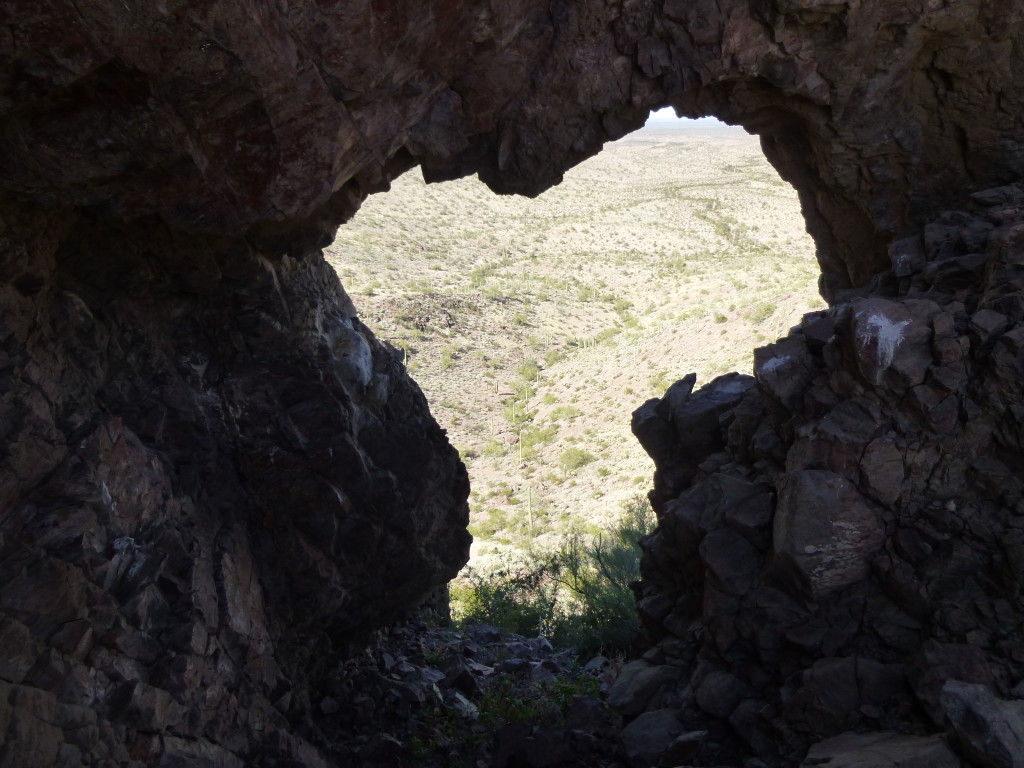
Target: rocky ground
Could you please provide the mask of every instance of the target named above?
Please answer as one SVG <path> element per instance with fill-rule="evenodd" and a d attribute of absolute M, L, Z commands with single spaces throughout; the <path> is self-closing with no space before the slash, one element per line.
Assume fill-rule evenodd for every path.
<path fill-rule="evenodd" d="M 685 669 L 657 647 L 635 661 L 597 656 L 582 661 L 566 651 L 556 653 L 544 637 L 525 638 L 485 625 L 469 625 L 458 631 L 418 621 L 383 630 L 366 650 L 340 667 L 312 704 L 322 715 L 320 737 L 336 744 L 332 757 L 340 765 L 357 765 L 369 768 L 668 768 L 672 766 L 713 766 L 717 768 L 764 768 L 771 764 L 749 755 L 737 734 L 692 714 L 693 698 L 712 710 L 731 695 L 724 679 L 695 691 L 684 680 Z M 909 735 L 891 731 L 860 733 L 850 731 L 812 744 L 800 768 L 967 768 L 942 735 Z M 996 702 L 978 686 L 951 687 L 944 694 L 971 732 L 989 740 L 985 748 L 1008 754 L 1021 713 Z M 980 766 L 1017 765 L 1001 761 L 981 760 Z"/>
<path fill-rule="evenodd" d="M 504 768 L 565 765 L 611 768 L 625 765 L 628 758 L 617 737 L 622 718 L 609 704 L 609 691 L 620 663 L 601 656 L 580 662 L 569 651 L 556 652 L 544 637 L 525 638 L 485 625 L 470 625 L 459 631 L 414 622 L 382 632 L 362 656 L 348 661 L 327 686 L 318 707 L 329 715 L 334 730 L 325 735 L 341 745 L 335 757 L 339 765 L 451 767 L 458 766 Z"/>

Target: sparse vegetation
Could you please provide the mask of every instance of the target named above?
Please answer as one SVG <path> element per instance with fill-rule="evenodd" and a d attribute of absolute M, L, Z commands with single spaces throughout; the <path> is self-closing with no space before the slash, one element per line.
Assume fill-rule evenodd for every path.
<path fill-rule="evenodd" d="M 475 542 L 471 564 L 481 573 L 522 562 L 530 550 L 545 558 L 561 550 L 580 523 L 591 534 L 610 524 L 619 503 L 650 484 L 652 465 L 629 431 L 630 412 L 652 396 L 660 396 L 677 377 L 696 370 L 699 384 L 730 369 L 749 370 L 751 349 L 786 332 L 802 314 L 822 304 L 815 287 L 818 270 L 793 190 L 780 180 L 761 155 L 756 139 L 740 131 L 709 136 L 677 135 L 628 138 L 566 174 L 566 181 L 535 200 L 496 196 L 473 179 L 428 186 L 413 172 L 396 180 L 390 193 L 370 198 L 327 251 L 366 324 L 397 348 L 394 358 L 404 363 L 426 394 L 434 414 L 467 465 L 474 492 L 469 504 Z"/>
<path fill-rule="evenodd" d="M 649 377 L 648 382 L 649 387 L 656 395 L 661 396 L 668 389 L 670 382 L 667 377 L 667 371 L 661 370 Z"/>
<path fill-rule="evenodd" d="M 751 323 L 758 325 L 768 320 L 771 316 L 775 314 L 777 307 L 774 303 L 768 302 L 763 302 L 755 307 L 748 313 L 748 317 Z"/>

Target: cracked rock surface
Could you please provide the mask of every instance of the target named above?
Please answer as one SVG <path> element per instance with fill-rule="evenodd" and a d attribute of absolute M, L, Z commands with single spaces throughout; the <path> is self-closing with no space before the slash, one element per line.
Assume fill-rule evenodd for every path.
<path fill-rule="evenodd" d="M 635 411 L 633 429 L 659 465 L 653 498 L 660 526 L 644 543 L 639 609 L 657 645 L 648 657 L 675 672 L 676 685 L 623 713 L 628 716 L 672 702 L 685 714 L 680 727 L 732 733 L 733 742 L 705 743 L 706 759 L 728 762 L 752 753 L 769 764 L 797 761 L 813 742 L 853 731 L 947 734 L 965 761 L 1010 766 L 1024 725 L 1022 619 L 1024 488 L 1022 484 L 1024 293 L 1024 186 L 1014 185 L 976 194 L 969 209 L 945 212 L 917 238 L 920 263 L 893 283 L 883 298 L 853 298 L 806 317 L 786 339 L 757 352 L 754 374 L 743 387 L 725 376 L 690 394 L 692 381 Z M 709 398 L 729 403 L 702 434 L 674 426 L 694 423 L 689 412 L 704 413 Z"/>

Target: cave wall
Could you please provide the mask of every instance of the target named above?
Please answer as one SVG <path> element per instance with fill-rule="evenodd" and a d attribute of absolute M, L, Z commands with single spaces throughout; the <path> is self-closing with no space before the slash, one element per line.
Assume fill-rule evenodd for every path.
<path fill-rule="evenodd" d="M 535 194 L 559 181 L 563 171 L 643 122 L 650 109 L 671 103 L 683 115 L 715 114 L 759 133 L 767 156 L 796 187 L 818 246 L 825 297 L 845 308 L 832 323 L 858 339 L 856 301 L 934 293 L 891 322 L 919 321 L 921 338 L 961 345 L 979 309 L 1020 317 L 1013 299 L 985 305 L 1000 284 L 988 265 L 1008 247 L 986 236 L 959 233 L 984 215 L 970 194 L 1021 179 L 1024 154 L 1019 83 L 1022 3 L 650 0 L 576 2 L 0 2 L 0 760 L 6 765 L 307 763 L 329 760 L 313 705 L 325 671 L 373 629 L 413 607 L 458 570 L 468 550 L 465 470 L 390 349 L 371 337 L 318 250 L 369 193 L 386 190 L 390 178 L 418 164 L 429 181 L 476 173 L 496 191 Z M 984 519 L 1002 520 L 1009 508 L 947 468 L 970 465 L 994 443 L 983 435 L 947 452 L 912 448 L 899 441 L 935 407 L 926 401 L 907 412 L 909 386 L 860 363 L 875 352 L 826 337 L 809 344 L 806 380 L 820 383 L 781 398 L 762 373 L 748 404 L 756 452 L 739 426 L 725 437 L 711 436 L 737 454 L 702 469 L 676 447 L 659 457 L 658 510 L 729 470 L 788 509 L 800 509 L 817 486 L 790 471 L 831 473 L 824 486 L 851 500 L 868 541 L 887 547 L 911 499 L 923 509 L 963 492 L 987 503 Z M 872 418 L 895 419 L 895 451 L 913 450 L 920 477 L 929 477 L 892 501 L 885 481 L 851 471 L 840 454 L 815 455 L 825 414 L 873 404 Z M 942 424 L 925 421 L 915 447 L 1003 420 L 1016 404 L 1019 380 L 979 356 L 942 379 L 956 411 Z M 647 564 L 648 585 L 679 612 L 646 611 L 653 629 L 686 644 L 678 658 L 708 665 L 729 660 L 680 636 L 669 615 L 714 622 L 678 600 L 703 601 L 704 578 L 681 558 Z M 775 568 L 791 599 L 844 601 L 847 590 L 875 590 L 855 556 L 849 571 L 862 580 L 814 593 L 798 565 Z M 770 667 L 783 680 L 830 654 L 818 647 Z M 784 525 L 749 560 L 783 554 Z M 1012 476 L 1021 446 L 1006 439 L 998 455 Z M 976 206 L 951 223 L 937 219 L 942 210 Z M 897 463 L 888 447 L 877 461 L 887 473 Z M 797 730 L 793 749 L 823 730 Z M 926 236 L 948 226 L 950 247 Z M 926 266 L 973 256 L 967 265 Z"/>
<path fill-rule="evenodd" d="M 11 22 L 1 42 L 2 189 L 44 205 L 95 207 L 124 220 L 154 214 L 178 230 L 256 237 L 268 251 L 300 251 L 323 241 L 368 193 L 384 189 L 393 176 L 418 163 L 429 180 L 476 173 L 497 191 L 536 194 L 559 180 L 564 169 L 599 151 L 603 143 L 641 126 L 651 108 L 670 104 L 684 115 L 714 114 L 761 134 L 768 159 L 801 191 L 805 214 L 820 247 L 826 294 L 864 283 L 884 269 L 887 241 L 922 226 L 934 211 L 964 202 L 969 192 L 1015 181 L 1024 165 L 1020 142 L 1021 8 L 1018 3 L 925 1 L 875 2 L 652 0 L 592 3 L 397 1 L 263 3 L 251 7 L 235 2 L 91 3 L 81 8 L 59 1 L 25 10 L 11 0 L 4 5 Z"/>
<path fill-rule="evenodd" d="M 945 211 L 918 235 L 895 242 L 890 250 L 897 288 L 836 302 L 828 311 L 809 314 L 788 336 L 755 352 L 754 376 L 729 374 L 695 391 L 692 375 L 634 412 L 633 429 L 658 466 L 652 500 L 659 517 L 659 529 L 644 540 L 643 578 L 637 589 L 640 614 L 657 646 L 642 667 L 682 668 L 685 684 L 653 695 L 644 706 L 676 706 L 690 727 L 708 727 L 720 749 L 706 748 L 701 765 L 732 763 L 753 752 L 770 764 L 797 764 L 813 743 L 851 731 L 944 733 L 979 765 L 999 765 L 1001 736 L 986 742 L 979 732 L 1016 721 L 1020 695 L 1024 678 L 1024 483 L 1024 397 L 1019 383 L 1024 375 L 1024 184 L 978 192 L 961 210 Z"/>
<path fill-rule="evenodd" d="M 466 471 L 396 356 L 364 327 L 325 260 L 266 254 L 237 239 L 186 235 L 153 218 L 118 227 L 109 219 L 67 209 L 42 212 L 11 206 L 0 225 L 8 255 L 18 256 L 22 275 L 3 286 L 2 359 L 7 385 L 2 398 L 3 464 L 0 473 L 0 720 L 5 734 L 0 763 L 13 766 L 143 763 L 237 765 L 256 756 L 315 764 L 320 758 L 299 727 L 332 668 L 355 652 L 373 629 L 398 618 L 455 575 L 469 554 Z"/>

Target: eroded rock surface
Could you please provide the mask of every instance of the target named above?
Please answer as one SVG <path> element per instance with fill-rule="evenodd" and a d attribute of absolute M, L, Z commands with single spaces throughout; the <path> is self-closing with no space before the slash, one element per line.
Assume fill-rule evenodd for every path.
<path fill-rule="evenodd" d="M 812 319 L 760 363 L 756 380 L 736 377 L 651 409 L 646 440 L 659 464 L 660 537 L 650 541 L 642 615 L 675 642 L 663 652 L 692 666 L 695 707 L 712 710 L 708 741 L 679 747 L 703 760 L 736 729 L 763 755 L 780 733 L 786 760 L 822 732 L 866 722 L 921 723 L 889 705 L 895 664 L 933 721 L 945 678 L 959 676 L 1005 694 L 1019 662 L 1009 629 L 1018 619 L 1020 404 L 1019 190 L 998 188 L 1023 176 L 1021 2 L 664 0 L 462 2 L 146 2 L 32 3 L 0 1 L 0 623 L 0 762 L 25 765 L 323 763 L 323 733 L 310 690 L 358 637 L 420 601 L 466 557 L 466 475 L 415 387 L 385 348 L 367 332 L 317 250 L 364 198 L 416 163 L 432 181 L 476 172 L 496 190 L 533 194 L 560 180 L 562 171 L 643 122 L 651 107 L 671 104 L 687 115 L 715 114 L 760 133 L 767 156 L 799 190 L 835 312 Z M 816 505 L 850 500 L 848 516 L 823 527 L 802 505 L 814 495 L 803 472 L 831 479 Z M 778 492 L 786 492 L 787 514 L 776 520 Z M 671 439 L 683 424 L 693 440 Z"/>

